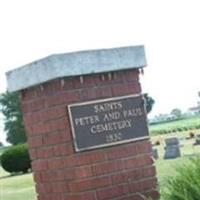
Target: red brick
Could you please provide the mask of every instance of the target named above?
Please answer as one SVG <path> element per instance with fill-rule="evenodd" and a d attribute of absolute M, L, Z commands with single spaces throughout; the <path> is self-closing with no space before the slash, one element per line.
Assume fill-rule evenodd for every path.
<path fill-rule="evenodd" d="M 61 139 L 63 142 L 67 142 L 72 141 L 72 135 L 70 131 L 66 130 L 60 130 L 58 134 L 59 134 Z"/>
<path fill-rule="evenodd" d="M 137 150 L 138 154 L 148 153 L 152 153 L 152 146 L 150 141 L 146 140 L 137 144 Z"/>
<path fill-rule="evenodd" d="M 90 179 L 78 181 L 72 182 L 69 183 L 69 188 L 71 192 L 78 192 L 90 190 L 99 188 L 104 187 L 105 187 L 111 184 L 110 178 L 108 177 L 103 177 L 99 178 L 101 177 L 98 178 Z"/>
<path fill-rule="evenodd" d="M 101 75 L 99 74 L 94 74 L 93 76 L 93 80 L 95 85 L 102 85 L 103 83 L 102 78 L 101 80 Z"/>
<path fill-rule="evenodd" d="M 64 159 L 65 166 L 68 167 L 72 167 L 85 165 L 90 164 L 101 162 L 106 160 L 106 157 L 104 153 L 102 152 L 94 151 L 92 151 L 90 152 L 78 154 L 74 155 L 76 156 L 71 156 Z"/>
<path fill-rule="evenodd" d="M 156 188 L 157 184 L 157 182 L 156 178 L 152 178 L 150 179 L 146 179 L 135 182 L 129 184 L 129 190 L 132 192 L 144 192 L 145 190 L 149 190 L 153 188 Z"/>
<path fill-rule="evenodd" d="M 121 146 L 112 147 L 106 152 L 108 159 L 112 159 L 123 158 L 136 155 L 138 154 L 151 153 L 152 151 L 151 143 L 147 140 L 142 140 L 144 141 L 140 141 L 129 143 L 131 144 L 126 144 L 122 149 Z"/>
<path fill-rule="evenodd" d="M 135 84 L 137 83 L 132 84 L 132 83 L 128 84 L 121 84 L 112 86 L 112 92 L 113 96 L 125 95 L 132 94 L 136 94 L 141 92 L 141 89 L 139 83 Z"/>
<path fill-rule="evenodd" d="M 55 79 L 57 80 L 53 80 L 47 83 L 45 83 L 42 85 L 43 89 L 43 93 L 48 96 L 53 94 L 53 95 L 57 93 L 61 92 L 62 88 L 61 83 L 61 79 Z"/>
<path fill-rule="evenodd" d="M 74 150 L 73 151 L 73 147 L 71 143 L 67 144 L 63 143 L 65 144 L 61 144 L 53 147 L 54 155 L 59 156 L 63 155 L 67 155 L 72 154 Z"/>
<path fill-rule="evenodd" d="M 63 132 L 64 131 L 66 132 L 66 130 L 64 130 L 62 131 L 60 131 L 46 135 L 46 137 L 45 135 L 43 139 L 44 141 L 44 145 L 49 145 L 53 144 L 51 145 L 55 144 L 53 145 L 59 144 L 65 142 L 65 141 L 64 139 L 70 136 L 66 134 L 66 135 L 65 137 Z"/>
<path fill-rule="evenodd" d="M 48 98 L 47 99 L 46 101 L 47 107 L 56 106 L 64 104 L 67 105 L 69 103 L 71 103 L 79 100 L 79 93 L 75 91 L 66 91 L 60 94 L 55 95 Z"/>
<path fill-rule="evenodd" d="M 72 194 L 65 194 L 64 193 L 63 198 L 62 200 L 95 200 L 96 198 L 95 199 L 95 194 L 92 192 L 85 192 L 87 193 Z"/>
<path fill-rule="evenodd" d="M 44 137 L 44 145 L 48 145 L 61 143 L 62 141 L 62 137 L 61 139 L 60 134 L 54 133 L 53 134 L 49 134 Z"/>
<path fill-rule="evenodd" d="M 33 87 L 35 88 L 34 89 L 36 93 L 36 98 L 39 98 L 37 99 L 45 97 L 44 88 L 42 84 L 38 86 Z"/>
<path fill-rule="evenodd" d="M 37 193 L 51 193 L 52 191 L 52 185 L 49 183 L 37 183 L 36 185 L 36 189 Z"/>
<path fill-rule="evenodd" d="M 40 118 L 44 121 L 52 120 L 53 119 L 57 119 L 62 117 L 66 117 L 67 113 L 66 112 L 66 106 L 60 106 L 58 107 L 52 108 L 40 113 Z"/>
<path fill-rule="evenodd" d="M 24 121 L 26 125 L 33 125 L 37 123 L 45 122 L 51 120 L 59 119 L 59 118 L 63 117 L 67 118 L 67 114 L 66 107 L 65 105 L 63 106 L 55 107 L 48 109 L 43 110 L 29 114 L 24 114 Z"/>
<path fill-rule="evenodd" d="M 59 169 L 64 167 L 64 164 L 62 158 L 52 158 L 54 159 L 49 159 L 48 162 L 48 168 L 51 169 Z"/>
<path fill-rule="evenodd" d="M 37 148 L 37 157 L 40 158 L 44 158 L 53 157 L 54 154 L 53 149 L 52 147 L 44 147 L 42 148 Z"/>
<path fill-rule="evenodd" d="M 30 111 L 31 104 L 26 102 L 27 103 L 22 102 L 21 105 L 21 109 L 24 114 L 29 113 L 27 112 L 31 112 Z"/>
<path fill-rule="evenodd" d="M 78 89 L 81 89 L 83 87 L 83 82 L 81 82 L 81 79 L 83 78 L 83 76 L 82 77 L 81 76 L 77 76 L 72 79 L 73 87 L 74 89 L 77 89 L 78 88 Z M 84 76 L 84 77 L 86 77 Z"/>
<path fill-rule="evenodd" d="M 41 174 L 41 178 L 44 182 L 48 182 L 61 181 L 66 180 L 65 173 L 63 169 L 59 170 L 57 170 L 51 171 L 53 170 L 49 171 L 42 171 Z"/>
<path fill-rule="evenodd" d="M 69 126 L 68 122 L 66 118 L 60 118 L 62 119 L 53 120 L 46 123 L 47 128 L 48 132 L 51 132 L 66 129 L 64 130 L 69 130 Z"/>
<path fill-rule="evenodd" d="M 36 91 L 34 89 L 28 88 L 30 89 L 25 89 L 21 91 L 22 96 L 22 100 L 23 102 L 27 100 L 30 100 L 36 97 Z"/>
<path fill-rule="evenodd" d="M 63 82 L 64 80 L 62 87 L 63 90 L 69 90 L 74 89 L 73 82 L 74 76 L 73 78 L 71 77 L 65 77 L 67 78 L 63 78 Z"/>
<path fill-rule="evenodd" d="M 85 100 L 89 100 L 96 99 L 97 98 L 96 89 L 94 88 L 89 88 L 81 90 L 81 91 L 80 95 L 81 93 L 80 99 L 84 101 Z"/>
<path fill-rule="evenodd" d="M 93 77 L 94 76 L 87 75 L 89 76 L 82 76 L 83 81 L 81 82 L 80 78 L 81 80 L 80 76 L 75 78 L 74 80 L 73 78 L 73 88 L 77 89 L 78 87 L 78 89 L 88 87 L 94 86 L 95 85 L 95 81 Z"/>
<path fill-rule="evenodd" d="M 96 97 L 98 98 L 99 97 L 103 98 L 112 97 L 112 92 L 111 87 L 107 87 L 109 86 L 105 87 L 100 87 L 96 89 Z"/>
<path fill-rule="evenodd" d="M 110 159 L 125 158 L 125 157 L 132 156 L 137 154 L 137 143 L 130 143 L 132 144 L 127 144 L 123 146 L 123 149 L 122 146 L 118 146 L 110 148 L 106 153 L 109 160 Z"/>
<path fill-rule="evenodd" d="M 90 177 L 93 175 L 92 168 L 91 166 L 82 166 L 80 167 L 75 167 L 68 169 L 65 170 L 65 178 L 68 180 L 78 179 Z"/>
<path fill-rule="evenodd" d="M 152 177 L 156 176 L 156 170 L 155 166 L 151 166 L 153 167 L 150 167 L 142 169 L 143 178 L 144 177 Z"/>
<path fill-rule="evenodd" d="M 128 185 L 117 185 L 119 186 L 110 187 L 112 188 L 107 188 L 97 191 L 97 194 L 98 200 L 105 200 L 112 199 L 116 197 L 119 197 L 128 193 L 129 191 Z"/>
<path fill-rule="evenodd" d="M 103 98 L 112 97 L 112 92 L 111 87 L 106 86 L 104 87 L 99 87 L 83 89 L 81 93 L 81 99 L 84 100 L 90 100 L 98 98 Z"/>
<path fill-rule="evenodd" d="M 65 180 L 66 178 L 65 179 L 65 174 L 64 170 L 58 170 L 54 172 L 54 180 Z"/>
<path fill-rule="evenodd" d="M 116 160 L 118 161 L 107 162 L 98 164 L 93 167 L 94 169 L 95 175 L 99 176 L 98 175 L 106 174 L 112 172 L 119 171 L 117 170 L 122 170 L 124 166 L 122 161 L 120 160 Z"/>
<path fill-rule="evenodd" d="M 43 137 L 41 136 L 35 136 L 33 137 L 29 137 L 28 140 L 28 144 L 30 148 L 39 147 L 43 145 Z"/>
<path fill-rule="evenodd" d="M 123 77 L 125 82 L 129 81 L 130 82 L 136 82 L 134 81 L 139 82 L 139 70 L 127 70 L 123 72 Z"/>
<path fill-rule="evenodd" d="M 62 197 L 62 195 L 58 193 L 49 193 L 51 194 L 45 193 L 47 194 L 40 194 L 38 198 L 38 200 L 63 200 Z"/>
<path fill-rule="evenodd" d="M 131 181 L 138 180 L 142 178 L 154 177 L 155 175 L 155 168 L 154 166 L 152 167 L 147 167 L 143 168 L 133 169 L 129 171 L 121 171 L 121 172 L 117 174 L 113 174 L 111 177 L 112 179 L 112 183 L 114 184 L 127 183 Z"/>
<path fill-rule="evenodd" d="M 41 173 L 41 177 L 44 182 L 49 182 L 54 181 L 55 177 L 55 172 L 51 171 L 49 171 L 45 170 L 47 171 L 42 171 Z"/>
<path fill-rule="evenodd" d="M 142 155 L 144 156 L 140 156 L 126 159 L 125 162 L 125 167 L 126 169 L 135 168 L 141 167 L 149 165 L 152 165 L 153 164 L 153 160 L 151 156 L 152 155 Z"/>
<path fill-rule="evenodd" d="M 34 160 L 32 163 L 32 167 L 33 171 L 37 171 L 46 170 L 48 169 L 47 161 L 45 160 Z"/>
<path fill-rule="evenodd" d="M 27 125 L 25 126 L 29 125 L 32 125 L 36 123 L 36 122 L 40 122 L 41 120 L 39 115 L 38 112 L 37 112 L 30 114 L 31 113 L 25 114 L 23 115 L 23 119 L 25 124 Z"/>
<path fill-rule="evenodd" d="M 36 124 L 31 127 L 31 131 L 29 131 L 29 135 L 34 135 L 32 136 L 36 135 L 39 135 L 44 134 L 48 132 L 47 125 L 43 123 L 39 123 L 41 124 Z"/>
<path fill-rule="evenodd" d="M 60 182 L 62 181 L 58 182 L 53 181 L 52 184 L 52 189 L 54 193 L 64 193 L 69 191 L 68 186 L 68 184 L 64 181 Z"/>
<path fill-rule="evenodd" d="M 35 100 L 27 102 L 28 103 L 22 103 L 22 109 L 23 113 L 29 113 L 37 111 L 45 108 L 45 99 L 35 99 Z"/>
<path fill-rule="evenodd" d="M 80 154 L 78 155 L 80 156 L 76 157 L 76 161 L 77 161 L 79 165 L 89 164 L 91 163 L 95 163 L 103 161 L 107 160 L 106 159 L 106 157 L 104 153 L 102 152 L 96 151 L 92 151 L 84 154 Z"/>

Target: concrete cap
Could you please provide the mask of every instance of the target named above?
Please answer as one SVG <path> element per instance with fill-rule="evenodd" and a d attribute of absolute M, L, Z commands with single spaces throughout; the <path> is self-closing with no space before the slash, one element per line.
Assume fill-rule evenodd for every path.
<path fill-rule="evenodd" d="M 146 66 L 146 60 L 145 55 L 144 46 L 130 46 L 126 47 L 107 49 L 93 50 L 68 53 L 51 55 L 47 57 L 13 70 L 6 73 L 8 88 L 9 91 L 18 91 L 27 88 L 55 79 L 65 77 L 79 76 L 84 75 L 96 73 L 100 73 L 116 71 L 128 69 L 141 68 Z"/>

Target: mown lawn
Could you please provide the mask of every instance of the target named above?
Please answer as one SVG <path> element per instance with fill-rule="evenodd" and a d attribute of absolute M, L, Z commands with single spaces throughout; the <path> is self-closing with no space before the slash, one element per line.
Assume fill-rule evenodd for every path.
<path fill-rule="evenodd" d="M 30 174 L 21 175 L 11 176 L 7 173 L 0 167 L 0 199 L 3 200 L 36 200 L 36 197 L 34 185 L 31 172 Z"/>
<path fill-rule="evenodd" d="M 172 132 L 176 132 L 178 130 L 184 130 L 184 128 L 198 129 L 195 127 L 199 127 L 200 125 L 200 116 L 194 116 L 194 117 L 183 119 L 178 120 L 174 121 L 166 122 L 155 124 L 150 125 L 149 128 L 150 128 L 150 132 L 152 135 L 152 136 L 157 134 L 158 133 L 159 135 L 159 132 L 163 134 L 163 132 L 171 131 Z M 180 134 L 182 133 L 181 131 Z M 200 130 L 199 131 L 200 133 Z"/>

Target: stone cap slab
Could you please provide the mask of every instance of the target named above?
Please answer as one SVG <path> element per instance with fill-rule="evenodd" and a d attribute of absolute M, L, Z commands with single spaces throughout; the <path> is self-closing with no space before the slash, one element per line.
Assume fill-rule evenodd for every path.
<path fill-rule="evenodd" d="M 124 47 L 108 49 L 104 49 L 84 51 L 68 53 L 51 55 L 45 58 L 36 61 L 16 69 L 10 71 L 6 73 L 8 88 L 9 91 L 17 91 L 37 85 L 54 79 L 65 77 L 79 76 L 84 75 L 96 73 L 102 73 L 122 70 L 146 67 L 146 60 L 145 55 L 144 46 L 127 46 L 129 47 Z"/>

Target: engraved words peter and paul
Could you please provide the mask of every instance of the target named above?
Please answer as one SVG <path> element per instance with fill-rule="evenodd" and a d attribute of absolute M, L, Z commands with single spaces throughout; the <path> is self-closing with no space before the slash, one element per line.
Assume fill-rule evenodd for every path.
<path fill-rule="evenodd" d="M 116 97 L 112 98 L 86 102 L 80 103 L 72 104 L 68 106 L 69 114 L 76 151 L 80 151 L 84 150 L 91 149 L 118 144 L 148 138 L 148 129 L 145 109 L 144 106 L 144 100 L 142 95 L 127 95 L 129 96 Z"/>

